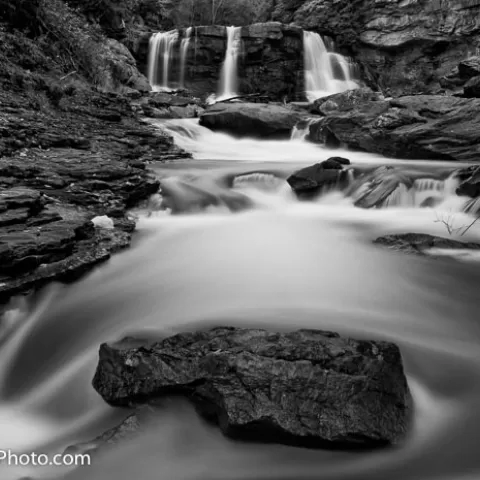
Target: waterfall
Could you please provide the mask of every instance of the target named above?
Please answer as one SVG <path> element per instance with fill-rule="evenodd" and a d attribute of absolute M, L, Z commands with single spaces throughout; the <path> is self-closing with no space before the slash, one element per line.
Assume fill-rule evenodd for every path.
<path fill-rule="evenodd" d="M 237 94 L 238 86 L 238 59 L 241 52 L 241 27 L 227 27 L 227 46 L 225 58 L 221 73 L 221 80 L 219 92 L 219 99 L 224 99 L 232 97 Z"/>
<path fill-rule="evenodd" d="M 170 67 L 174 46 L 178 39 L 179 34 L 177 30 L 173 30 L 168 32 L 160 32 L 155 34 L 150 38 L 149 51 L 148 74 L 148 78 L 153 90 L 169 90 Z"/>
<path fill-rule="evenodd" d="M 182 40 L 180 48 L 180 78 L 179 85 L 182 89 L 185 85 L 185 75 L 186 67 L 188 52 L 192 34 L 193 28 L 194 27 L 190 27 L 186 29 L 184 38 Z"/>
<path fill-rule="evenodd" d="M 326 42 L 331 44 L 329 49 L 320 35 L 309 31 L 304 31 L 304 38 L 305 87 L 308 100 L 312 101 L 318 98 L 351 89 L 358 88 L 358 86 L 352 78 L 352 69 L 350 64 L 346 58 L 339 54 L 329 50 L 333 50 L 333 42 Z"/>

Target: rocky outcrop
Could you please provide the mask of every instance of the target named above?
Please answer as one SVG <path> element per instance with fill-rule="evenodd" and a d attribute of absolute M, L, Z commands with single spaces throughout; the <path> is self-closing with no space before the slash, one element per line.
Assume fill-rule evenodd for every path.
<path fill-rule="evenodd" d="M 204 332 L 180 334 L 154 344 L 130 338 L 116 344 L 103 344 L 100 349 L 100 359 L 93 382 L 95 388 L 110 405 L 123 406 L 147 403 L 161 397 L 181 394 L 189 397 L 204 415 L 216 421 L 227 436 L 318 447 L 364 448 L 392 444 L 400 442 L 408 428 L 410 399 L 399 350 L 392 343 L 351 340 L 329 332 L 306 330 L 283 334 L 251 329 L 217 328 Z"/>
<path fill-rule="evenodd" d="M 463 242 L 441 237 L 426 234 L 412 233 L 398 234 L 380 237 L 374 241 L 374 244 L 396 251 L 408 254 L 424 256 L 426 255 L 433 256 L 428 253 L 431 249 L 435 254 L 435 249 L 446 250 L 465 250 L 480 251 L 480 244 Z"/>
<path fill-rule="evenodd" d="M 480 117 L 478 113 L 480 106 L 480 99 L 468 99 L 445 96 L 422 95 L 401 97 L 396 99 L 365 99 L 361 90 L 347 92 L 320 99 L 315 106 L 325 117 L 311 124 L 309 139 L 334 146 L 343 143 L 353 148 L 381 154 L 391 157 L 410 159 L 437 159 L 470 161 L 477 161 L 480 153 Z"/>
<path fill-rule="evenodd" d="M 219 103 L 207 108 L 205 112 L 200 116 L 200 124 L 212 130 L 227 132 L 239 136 L 289 138 L 293 127 L 301 120 L 306 117 L 306 113 L 303 111 L 277 104 L 243 103 Z"/>
<path fill-rule="evenodd" d="M 343 53 L 350 54 L 370 70 L 380 87 L 391 94 L 436 93 L 441 89 L 440 81 L 456 67 L 459 61 L 475 54 L 480 44 L 480 0 L 420 0 L 414 1 L 394 0 L 386 1 L 364 0 L 277 0 L 273 19 L 286 23 L 294 22 L 299 26 L 333 37 Z"/>
<path fill-rule="evenodd" d="M 44 90 L 34 89 L 27 81 L 31 74 L 18 68 L 14 76 L 4 75 L 0 67 L 0 101 L 2 108 L 0 127 L 0 302 L 5 302 L 13 295 L 25 292 L 51 281 L 70 281 L 76 279 L 95 265 L 108 259 L 112 253 L 129 245 L 135 222 L 127 215 L 127 210 L 157 191 L 160 183 L 144 168 L 147 162 L 186 155 L 173 146 L 172 139 L 136 117 L 135 110 L 140 107 L 131 104 L 128 97 L 100 93 L 80 84 L 76 89 L 61 95 L 54 104 Z M 97 227 L 91 222 L 98 216 L 108 216 L 108 223 L 95 221 Z M 22 79 L 22 89 L 12 82 L 12 78 Z"/>
<path fill-rule="evenodd" d="M 341 157 L 333 157 L 325 161 L 300 170 L 291 175 L 287 180 L 291 188 L 299 198 L 306 199 L 314 197 L 331 188 L 340 190 L 348 186 L 349 178 L 348 170 L 344 167 L 351 164 L 349 160 Z"/>
<path fill-rule="evenodd" d="M 187 95 L 163 93 L 155 93 L 142 98 L 139 103 L 145 116 L 150 118 L 161 119 L 198 118 L 204 110 L 199 99 Z"/>

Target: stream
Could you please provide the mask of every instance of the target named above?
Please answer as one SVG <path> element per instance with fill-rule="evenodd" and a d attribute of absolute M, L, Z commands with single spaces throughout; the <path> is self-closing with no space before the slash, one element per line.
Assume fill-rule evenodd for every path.
<path fill-rule="evenodd" d="M 219 430 L 200 419 L 186 402 L 166 402 L 160 426 L 96 459 L 90 467 L 73 470 L 0 466 L 1 479 L 63 477 L 74 480 L 272 479 L 407 480 L 472 480 L 480 478 L 478 447 L 480 424 L 480 382 L 479 257 L 462 251 L 447 252 L 435 259 L 408 256 L 374 246 L 372 240 L 384 234 L 411 232 L 448 236 L 443 218 L 460 227 L 471 222 L 449 176 L 459 163 L 395 160 L 360 152 L 333 150 L 304 141 L 301 134 L 284 141 L 238 139 L 199 127 L 197 120 L 173 120 L 157 125 L 172 134 L 177 145 L 193 153 L 194 158 L 151 165 L 162 184 L 166 205 L 179 216 L 160 209 L 161 197 L 154 198 L 149 206 L 132 211 L 140 220 L 132 249 L 116 256 L 73 285 L 51 285 L 29 299 L 12 299 L 0 324 L 0 449 L 57 453 L 73 444 L 89 440 L 120 422 L 129 412 L 108 407 L 91 387 L 100 343 L 132 335 L 166 335 L 218 325 L 253 326 L 276 330 L 307 328 L 331 330 L 358 338 L 391 340 L 400 346 L 415 405 L 414 421 L 408 438 L 399 447 L 366 453 L 329 452 L 274 445 L 256 445 L 225 439 Z M 349 157 L 354 167 L 369 168 L 387 164 L 400 167 L 416 178 L 414 191 L 398 195 L 387 207 L 367 210 L 355 207 L 353 199 L 332 188 L 312 202 L 299 202 L 284 179 L 298 169 L 334 156 Z M 480 241 L 480 223 L 470 229 L 461 240 Z M 427 198 L 436 198 L 435 207 L 422 206 Z"/>

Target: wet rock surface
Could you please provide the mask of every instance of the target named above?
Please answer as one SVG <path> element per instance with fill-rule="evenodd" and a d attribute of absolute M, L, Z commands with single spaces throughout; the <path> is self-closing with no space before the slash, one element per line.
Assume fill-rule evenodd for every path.
<path fill-rule="evenodd" d="M 291 132 L 294 126 L 301 120 L 307 116 L 306 112 L 277 104 L 237 103 L 219 103 L 207 108 L 200 118 L 200 124 L 215 131 L 224 131 L 239 136 L 286 138 L 290 138 Z"/>
<path fill-rule="evenodd" d="M 330 332 L 305 330 L 289 333 L 273 333 L 262 330 L 229 328 L 215 328 L 209 331 L 179 334 L 156 343 L 129 338 L 115 344 L 103 344 L 100 349 L 100 359 L 93 382 L 94 387 L 110 405 L 128 406 L 155 402 L 158 398 L 181 394 L 192 400 L 203 415 L 218 423 L 224 433 L 232 437 L 316 447 L 347 448 L 367 448 L 397 443 L 402 439 L 408 429 L 410 414 L 410 397 L 398 347 L 391 343 L 352 340 Z"/>
<path fill-rule="evenodd" d="M 444 1 L 422 0 L 411 1 L 397 0 L 382 1 L 370 0 L 277 0 L 272 18 L 287 24 L 293 22 L 301 27 L 333 37 L 342 53 L 352 56 L 364 66 L 374 83 L 391 95 L 426 93 L 437 93 L 442 89 L 441 80 L 455 68 L 461 60 L 468 60 L 480 44 L 480 3 L 476 0 L 454 0 Z"/>
<path fill-rule="evenodd" d="M 145 169 L 147 162 L 185 155 L 173 146 L 172 139 L 138 118 L 135 112 L 138 107 L 127 97 L 114 94 L 104 94 L 86 89 L 62 100 L 58 106 L 44 105 L 43 109 L 32 108 L 31 99 L 32 92 L 16 90 L 14 86 L 5 81 L 0 93 L 1 109 L 0 126 L 0 302 L 7 301 L 12 295 L 22 293 L 54 280 L 69 281 L 76 279 L 95 265 L 108 259 L 112 253 L 129 245 L 136 222 L 127 215 L 127 210 L 157 191 L 160 183 Z M 108 216 L 113 222 L 113 229 L 95 228 L 91 220 L 99 216 Z"/>
<path fill-rule="evenodd" d="M 416 233 L 406 233 L 402 234 L 388 235 L 377 238 L 374 242 L 374 244 L 391 249 L 392 250 L 409 254 L 424 256 L 428 254 L 428 251 L 433 249 L 452 250 L 465 250 L 480 251 L 480 244 L 460 241 L 442 237 Z"/>
<path fill-rule="evenodd" d="M 287 180 L 292 189 L 299 198 L 311 198 L 331 187 L 338 190 L 345 188 L 348 184 L 348 170 L 344 167 L 350 164 L 350 160 L 340 157 L 333 157 L 325 161 L 300 170 L 291 175 Z"/>
<path fill-rule="evenodd" d="M 309 139 L 333 146 L 343 143 L 353 148 L 392 157 L 410 159 L 437 159 L 467 161 L 477 161 L 480 153 L 480 117 L 478 113 L 480 106 L 480 99 L 469 99 L 446 96 L 426 95 L 407 96 L 394 99 L 376 99 L 365 98 L 362 92 L 354 90 L 324 98 L 315 104 L 325 117 L 311 124 Z"/>

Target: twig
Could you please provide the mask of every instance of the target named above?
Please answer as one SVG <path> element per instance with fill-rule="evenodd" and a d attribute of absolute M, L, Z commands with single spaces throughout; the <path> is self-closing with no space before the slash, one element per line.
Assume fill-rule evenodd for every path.
<path fill-rule="evenodd" d="M 70 76 L 78 72 L 76 71 L 78 70 L 75 70 L 60 78 L 60 81 L 62 81 L 69 77 Z"/>
<path fill-rule="evenodd" d="M 248 98 L 255 98 L 260 97 L 263 95 L 259 93 L 254 93 L 256 94 L 248 94 L 236 96 L 223 100 L 218 101 L 215 103 L 226 103 L 230 102 L 234 100 Z"/>

